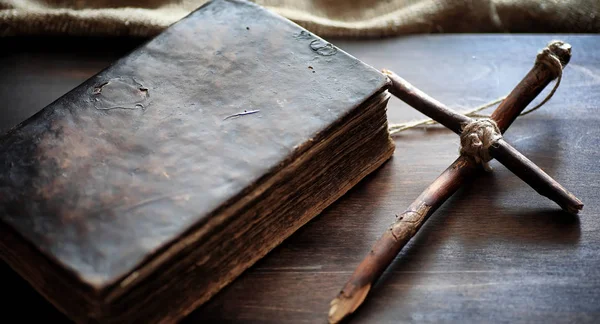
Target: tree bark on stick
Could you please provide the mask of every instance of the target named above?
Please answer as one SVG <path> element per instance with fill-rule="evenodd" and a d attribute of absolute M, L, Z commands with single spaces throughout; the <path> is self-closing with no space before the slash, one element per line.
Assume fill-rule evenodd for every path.
<path fill-rule="evenodd" d="M 477 170 L 484 170 L 468 157 L 460 156 L 401 214 L 397 216 L 395 221 L 373 246 L 372 250 L 360 264 L 337 297 L 331 302 L 329 314 L 329 323 L 336 323 L 355 311 L 363 302 L 374 283 L 406 244 L 417 232 L 428 218 L 435 211 L 466 182 L 474 178 Z"/>
<path fill-rule="evenodd" d="M 329 315 L 330 324 L 339 322 L 355 311 L 364 301 L 372 286 L 410 239 L 415 235 L 432 213 L 460 188 L 465 183 L 475 178 L 478 170 L 482 170 L 481 166 L 470 157 L 460 156 L 403 212 L 374 245 L 372 249 L 359 265 L 336 298 L 332 300 Z M 531 101 L 556 77 L 556 72 L 544 64 L 537 62 L 524 78 L 491 115 L 503 134 L 506 130 Z M 431 118 L 436 120 L 460 135 L 463 124 L 471 119 L 447 108 L 392 73 L 390 77 L 393 83 L 390 92 Z M 548 46 L 560 59 L 563 66 L 570 60 L 571 49 L 569 44 L 556 43 Z M 504 145 L 500 145 L 504 150 L 497 151 L 497 156 L 514 156 L 513 152 Z M 525 160 L 512 159 L 508 164 L 512 167 Z"/>

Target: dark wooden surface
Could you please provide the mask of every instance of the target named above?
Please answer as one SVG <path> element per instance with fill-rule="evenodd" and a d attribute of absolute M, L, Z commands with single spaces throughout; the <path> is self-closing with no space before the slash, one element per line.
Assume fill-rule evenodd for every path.
<path fill-rule="evenodd" d="M 368 300 L 350 320 L 354 323 L 440 322 L 472 323 L 491 322 L 531 322 L 572 323 L 595 322 L 600 313 L 600 156 L 597 143 L 600 133 L 598 109 L 600 105 L 600 36 L 548 35 L 457 35 L 453 36 L 418 36 L 394 39 L 363 41 L 331 40 L 338 46 L 379 69 L 388 68 L 448 106 L 460 110 L 487 102 L 509 92 L 532 66 L 537 52 L 550 40 L 558 38 L 573 44 L 573 57 L 565 71 L 562 83 L 554 98 L 538 111 L 518 119 L 504 135 L 509 142 L 583 201 L 584 209 L 576 218 L 565 214 L 552 202 L 541 196 L 494 160 L 494 172 L 478 179 L 451 198 L 435 213 L 400 254 L 373 290 Z M 184 322 L 325 323 L 329 304 L 374 242 L 399 213 L 403 210 L 458 156 L 458 136 L 440 126 L 404 132 L 396 137 L 397 150 L 394 158 L 222 291 L 213 300 L 190 315 Z M 14 40 L 1 40 L 0 64 L 0 131 L 4 131 L 37 111 L 139 44 L 140 40 L 62 40 L 53 42 L 29 39 L 26 45 Z M 3 317 L 16 316 L 19 322 L 43 316 L 45 320 L 67 321 L 6 266 L 1 265 L 0 272 Z M 389 105 L 390 122 L 400 122 L 424 117 L 395 98 Z M 533 104 L 542 99 L 548 88 Z"/>

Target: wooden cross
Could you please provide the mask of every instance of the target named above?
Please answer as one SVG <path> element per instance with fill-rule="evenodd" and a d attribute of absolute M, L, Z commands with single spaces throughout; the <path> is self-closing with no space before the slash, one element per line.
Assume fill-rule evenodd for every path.
<path fill-rule="evenodd" d="M 473 119 L 450 109 L 413 86 L 392 72 L 384 71 L 392 82 L 391 93 L 422 113 L 460 135 L 462 145 L 468 136 L 475 136 L 476 151 L 481 148 L 483 155 L 489 156 L 482 161 L 481 155 L 461 154 L 395 221 L 374 245 L 372 249 L 357 268 L 339 294 L 331 303 L 329 318 L 330 323 L 337 323 L 355 311 L 363 302 L 374 283 L 406 244 L 417 232 L 433 212 L 465 183 L 477 176 L 489 159 L 494 158 L 505 166 L 539 193 L 555 202 L 564 210 L 570 213 L 576 213 L 583 208 L 582 202 L 504 140 L 501 136 L 534 98 L 551 82 L 562 74 L 562 69 L 570 62 L 571 52 L 571 45 L 558 41 L 549 43 L 538 56 L 535 64 L 525 77 L 503 101 L 486 121 L 495 133 L 490 146 L 484 145 L 480 142 L 481 132 L 463 135 L 463 130 L 472 125 Z"/>

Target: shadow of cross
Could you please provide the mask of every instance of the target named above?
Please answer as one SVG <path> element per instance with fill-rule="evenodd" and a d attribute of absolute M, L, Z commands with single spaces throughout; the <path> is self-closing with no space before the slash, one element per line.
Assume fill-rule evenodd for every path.
<path fill-rule="evenodd" d="M 555 202 L 565 211 L 575 214 L 583 208 L 583 203 L 503 139 L 502 135 L 533 99 L 551 82 L 562 74 L 562 70 L 571 59 L 571 45 L 560 41 L 552 41 L 539 53 L 533 67 L 507 97 L 501 103 L 489 118 L 473 119 L 450 109 L 413 86 L 391 71 L 385 71 L 392 83 L 389 92 L 422 113 L 460 135 L 461 143 L 461 154 L 395 221 L 373 246 L 371 250 L 356 269 L 336 298 L 332 300 L 329 315 L 329 323 L 336 323 L 346 318 L 362 304 L 374 283 L 381 275 L 408 241 L 413 237 L 430 215 L 464 184 L 475 177 L 484 168 L 488 169 L 487 162 L 494 158 L 505 166 L 539 193 Z"/>

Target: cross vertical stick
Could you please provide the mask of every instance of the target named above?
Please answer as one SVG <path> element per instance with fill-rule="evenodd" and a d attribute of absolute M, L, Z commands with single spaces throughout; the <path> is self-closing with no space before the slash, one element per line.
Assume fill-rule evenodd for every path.
<path fill-rule="evenodd" d="M 363 302 L 374 283 L 410 239 L 414 236 L 431 214 L 464 184 L 476 176 L 481 167 L 472 156 L 461 154 L 402 214 L 398 215 L 396 220 L 380 238 L 357 268 L 336 298 L 331 303 L 329 318 L 330 323 L 337 323 L 355 311 Z M 502 134 L 526 107 L 557 75 L 556 70 L 542 61 L 538 61 L 529 72 L 493 113 L 491 118 L 495 123 Z M 500 138 L 498 147 L 489 146 L 490 155 L 504 160 L 509 169 L 514 170 L 523 166 L 542 173 L 531 175 L 517 171 L 517 175 L 531 185 L 540 184 L 545 185 L 543 192 L 565 209 L 576 213 L 582 206 L 581 202 L 565 190 L 552 179 Z M 388 73 L 393 82 L 390 92 L 428 116 L 458 134 L 462 133 L 464 125 L 472 122 L 470 118 L 450 110 L 392 73 Z M 550 43 L 544 51 L 547 55 L 550 50 L 560 61 L 560 69 L 569 62 L 571 53 L 570 45 L 560 42 Z"/>

